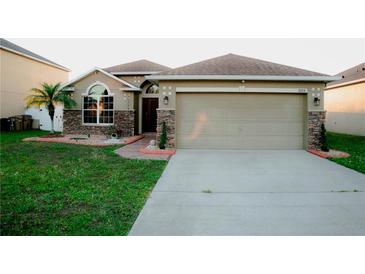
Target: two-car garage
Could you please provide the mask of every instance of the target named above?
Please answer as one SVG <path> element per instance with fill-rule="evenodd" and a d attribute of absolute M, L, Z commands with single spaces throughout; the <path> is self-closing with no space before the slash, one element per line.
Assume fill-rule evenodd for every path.
<path fill-rule="evenodd" d="M 208 149 L 304 149 L 304 120 L 306 108 L 306 94 L 274 93 L 199 93 L 176 93 L 176 140 L 177 148 Z"/>
<path fill-rule="evenodd" d="M 321 128 L 325 121 L 323 90 L 326 83 L 333 81 L 335 77 L 303 69 L 234 54 L 228 54 L 169 70 L 155 75 L 147 76 L 149 80 L 158 81 L 161 90 L 160 97 L 158 124 L 166 122 L 168 126 L 168 138 L 171 145 L 181 149 L 253 149 L 257 150 L 286 149 L 321 149 Z"/>

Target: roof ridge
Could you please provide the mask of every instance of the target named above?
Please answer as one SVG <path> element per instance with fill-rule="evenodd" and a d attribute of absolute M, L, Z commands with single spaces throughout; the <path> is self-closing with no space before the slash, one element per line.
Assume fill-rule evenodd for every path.
<path fill-rule="evenodd" d="M 280 63 L 275 62 L 262 59 L 250 57 L 241 55 L 233 54 L 232 55 L 240 57 L 249 58 L 247 59 L 255 60 L 259 61 L 273 64 L 283 66 L 290 68 L 303 70 L 304 71 L 313 73 L 314 72 L 320 74 L 322 74 L 324 76 L 331 76 L 326 74 L 325 74 L 315 71 L 305 69 L 288 65 L 287 65 Z"/>
<path fill-rule="evenodd" d="M 229 54 L 226 54 L 211 58 L 203 60 L 186 65 L 171 69 L 165 72 L 171 72 L 182 69 L 192 66 L 200 64 L 206 62 L 213 62 L 220 59 L 228 57 L 234 57 L 242 59 L 250 60 L 251 61 L 258 62 L 280 66 L 292 69 L 299 70 L 309 73 L 314 73 L 319 74 L 323 76 L 329 76 L 329 75 L 318 72 L 305 69 L 292 66 L 285 65 L 283 64 L 270 61 L 251 57 L 247 56 L 240 55 L 232 53 L 227 53 Z"/>
<path fill-rule="evenodd" d="M 244 74 L 253 75 L 277 75 L 320 76 L 330 76 L 325 74 L 300 68 L 269 61 L 246 56 L 230 53 L 196 62 L 159 73 L 162 75 L 166 74 L 169 75 L 190 75 L 188 74 L 197 75 L 220 75 L 218 74 L 227 75 L 246 75 Z"/>
<path fill-rule="evenodd" d="M 104 69 L 108 69 L 119 66 L 124 66 L 136 63 L 145 62 L 155 65 L 163 67 L 167 67 L 168 68 L 167 66 L 159 64 L 159 63 L 154 62 L 147 59 L 137 59 L 139 60 L 132 61 L 125 63 L 120 64 L 120 63 L 115 65 L 104 68 Z"/>

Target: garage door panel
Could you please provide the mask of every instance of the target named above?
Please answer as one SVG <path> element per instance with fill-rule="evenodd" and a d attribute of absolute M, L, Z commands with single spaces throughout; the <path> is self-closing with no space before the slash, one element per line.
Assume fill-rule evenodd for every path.
<path fill-rule="evenodd" d="M 228 149 L 303 149 L 304 121 L 304 107 L 305 95 L 283 94 L 231 94 L 223 93 L 215 94 L 189 93 L 189 94 L 177 94 L 176 123 L 176 139 L 178 148 L 205 148 Z"/>
<path fill-rule="evenodd" d="M 230 135 L 248 136 L 263 135 L 303 135 L 303 127 L 302 122 L 293 121 L 279 122 L 272 122 L 271 120 L 265 121 L 251 120 L 253 121 L 230 121 L 230 123 L 225 123 L 221 120 L 211 121 L 204 124 L 197 123 L 191 120 L 189 121 L 185 121 L 184 124 L 179 127 L 179 135 L 187 135 L 191 134 L 198 135 L 221 135 L 225 136 Z M 290 127 L 287 123 L 291 123 Z"/>
<path fill-rule="evenodd" d="M 302 121 L 287 121 L 279 122 L 270 120 L 262 121 L 255 120 L 247 122 L 233 121 L 229 123 L 224 124 L 224 130 L 221 134 L 233 135 L 231 134 L 247 136 L 264 135 L 298 135 L 302 136 L 304 131 Z M 186 128 L 187 133 L 189 128 Z"/>
<path fill-rule="evenodd" d="M 224 115 L 225 110 L 223 109 L 218 108 L 208 109 L 201 109 L 203 108 L 197 109 L 193 109 L 189 107 L 189 112 L 183 112 L 181 117 L 180 118 L 184 120 L 204 121 L 205 121 L 209 118 L 210 119 L 222 119 Z"/>
<path fill-rule="evenodd" d="M 198 121 L 190 120 L 185 120 L 183 124 L 179 127 L 179 134 L 188 135 L 192 134 L 197 135 L 220 135 L 223 131 L 224 133 L 224 124 L 222 121 L 218 122 L 219 121 L 213 121 L 213 120 L 208 122 L 202 123 Z"/>
<path fill-rule="evenodd" d="M 204 134 L 197 136 L 193 136 L 190 134 L 186 134 L 188 135 L 181 134 L 183 135 L 179 135 L 179 148 L 210 148 L 214 147 L 221 146 L 221 137 L 214 136 L 210 135 L 206 135 Z"/>
<path fill-rule="evenodd" d="M 302 136 L 246 136 L 243 138 L 242 137 L 225 136 L 225 138 L 215 137 L 208 135 L 202 135 L 198 138 L 194 139 L 189 135 L 179 135 L 180 140 L 179 143 L 179 148 L 186 149 L 192 148 L 199 149 L 256 149 L 260 150 L 277 149 L 302 149 L 303 145 L 302 143 L 303 141 Z"/>
<path fill-rule="evenodd" d="M 303 113 L 301 113 L 295 109 L 290 110 L 278 109 L 271 109 L 273 108 L 265 109 L 256 109 L 253 108 L 249 109 L 239 110 L 234 110 L 230 109 L 227 113 L 227 110 L 223 111 L 224 115 L 219 118 L 224 119 L 235 119 L 242 120 L 240 119 L 249 120 L 266 119 L 270 120 L 274 120 L 278 119 L 283 120 L 295 120 L 302 119 Z"/>
<path fill-rule="evenodd" d="M 227 136 L 224 140 L 223 145 L 220 149 L 237 149 L 238 144 L 238 148 L 247 149 L 259 149 L 257 150 L 264 149 L 288 149 L 288 145 L 292 149 L 298 149 L 302 148 L 302 136 L 291 136 L 290 138 L 281 136 L 246 136 L 243 138 L 238 138 Z M 217 142 L 216 145 L 220 145 Z M 283 143 L 283 139 L 285 140 Z"/>
<path fill-rule="evenodd" d="M 290 108 L 292 109 L 278 109 L 272 108 L 262 109 L 254 108 L 238 109 L 230 108 L 226 109 L 218 108 L 214 108 L 207 110 L 199 109 L 197 110 L 189 108 L 189 112 L 183 112 L 179 118 L 183 120 L 201 121 L 220 120 L 259 120 L 263 119 L 272 120 L 303 120 L 303 115 L 302 108 L 298 109 Z"/>

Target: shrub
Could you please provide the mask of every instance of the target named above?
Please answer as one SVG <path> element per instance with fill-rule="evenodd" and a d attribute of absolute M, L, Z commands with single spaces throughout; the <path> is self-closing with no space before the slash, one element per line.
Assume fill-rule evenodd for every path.
<path fill-rule="evenodd" d="M 320 140 L 321 146 L 321 150 L 326 152 L 329 151 L 327 139 L 326 130 L 324 123 L 322 123 L 321 128 L 321 133 Z"/>
<path fill-rule="evenodd" d="M 160 149 L 164 149 L 166 148 L 167 136 L 167 130 L 165 122 L 163 122 L 162 125 L 161 135 L 160 138 L 159 147 Z"/>

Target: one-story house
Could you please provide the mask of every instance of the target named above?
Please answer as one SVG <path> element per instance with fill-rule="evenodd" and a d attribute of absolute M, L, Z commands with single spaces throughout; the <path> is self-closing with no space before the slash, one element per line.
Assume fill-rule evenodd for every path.
<path fill-rule="evenodd" d="M 27 109 L 25 99 L 31 92 L 31 88 L 40 88 L 42 83 L 46 83 L 55 84 L 59 82 L 63 83 L 69 80 L 69 69 L 48 59 L 0 37 L 0 97 L 1 105 L 0 118 L 7 118 L 13 116 L 27 114 L 32 116 L 32 118 L 39 121 L 39 127 L 43 130 L 51 130 L 51 122 L 47 109 L 43 106 L 39 108 L 34 107 Z M 54 123 L 56 131 L 62 131 L 62 113 L 63 105 L 58 105 L 55 110 L 55 116 Z"/>
<path fill-rule="evenodd" d="M 325 89 L 325 104 L 324 106 L 327 113 L 326 124 L 326 129 L 333 132 L 365 136 L 365 63 L 362 63 L 336 75 L 340 77 L 340 80 L 329 83 Z"/>
<path fill-rule="evenodd" d="M 311 149 L 320 147 L 320 128 L 325 119 L 323 93 L 326 83 L 338 79 L 328 75 L 247 57 L 230 54 L 173 69 L 144 60 L 102 69 L 96 68 L 63 85 L 73 91 L 77 105 L 73 110 L 64 110 L 64 132 L 69 133 L 105 134 L 111 124 L 124 135 L 131 135 L 157 131 L 156 138 L 159 142 L 163 121 L 166 125 L 169 146 L 179 148 L 208 149 Z"/>

